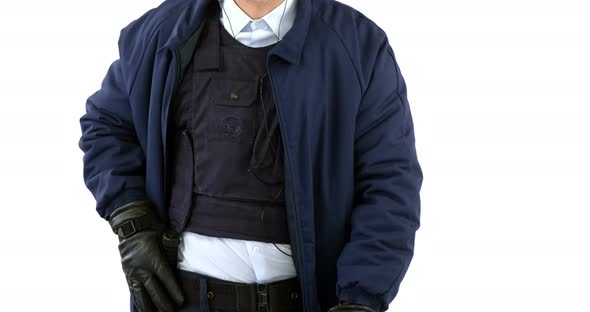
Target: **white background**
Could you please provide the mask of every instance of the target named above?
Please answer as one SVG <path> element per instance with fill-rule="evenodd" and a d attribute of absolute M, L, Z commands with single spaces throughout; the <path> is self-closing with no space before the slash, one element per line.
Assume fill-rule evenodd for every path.
<path fill-rule="evenodd" d="M 387 32 L 405 77 L 416 130 L 417 147 L 425 178 L 422 193 L 422 226 L 417 234 L 415 257 L 390 311 L 402 312 L 423 311 L 590 311 L 590 148 L 590 12 L 587 1 L 501 0 L 490 1 L 462 0 L 348 0 L 344 2 L 360 10 Z M 116 238 L 94 209 L 94 199 L 82 181 L 82 153 L 76 145 L 81 133 L 79 124 L 86 98 L 98 89 L 110 63 L 116 58 L 119 30 L 161 1 L 154 0 L 50 1 L 5 1 L 0 1 L 0 243 L 0 311 L 128 311 L 128 294 L 119 261 Z"/>

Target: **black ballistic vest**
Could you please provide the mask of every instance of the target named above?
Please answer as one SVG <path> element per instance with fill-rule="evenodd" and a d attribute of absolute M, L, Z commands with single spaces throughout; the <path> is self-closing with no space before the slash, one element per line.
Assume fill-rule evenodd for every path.
<path fill-rule="evenodd" d="M 170 124 L 171 186 L 169 209 L 170 221 L 174 227 L 209 236 L 243 239 L 279 243 L 289 243 L 289 239 L 284 197 L 283 147 L 266 62 L 267 53 L 275 44 L 259 48 L 253 48 L 242 44 L 226 31 L 219 19 L 220 10 L 219 5 L 212 5 L 192 60 L 179 87 L 170 111 Z"/>

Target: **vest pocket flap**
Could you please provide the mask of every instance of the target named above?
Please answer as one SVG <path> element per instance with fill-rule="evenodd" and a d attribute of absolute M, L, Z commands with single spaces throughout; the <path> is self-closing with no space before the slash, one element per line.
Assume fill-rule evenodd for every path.
<path fill-rule="evenodd" d="M 256 100 L 258 94 L 259 82 L 256 78 L 245 79 L 243 78 L 216 77 L 212 79 L 212 92 L 211 94 L 213 102 L 217 105 L 234 106 L 251 106 Z"/>

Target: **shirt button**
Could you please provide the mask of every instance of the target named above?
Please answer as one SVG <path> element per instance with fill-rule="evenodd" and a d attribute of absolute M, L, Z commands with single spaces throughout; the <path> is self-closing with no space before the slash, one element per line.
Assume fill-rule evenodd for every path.
<path fill-rule="evenodd" d="M 253 251 L 257 253 L 259 253 L 259 249 L 260 250 L 258 246 L 254 246 L 256 247 L 253 247 Z"/>
<path fill-rule="evenodd" d="M 253 22 L 253 27 L 254 29 L 258 29 L 262 27 L 264 22 L 262 21 L 264 20 L 257 20 Z"/>

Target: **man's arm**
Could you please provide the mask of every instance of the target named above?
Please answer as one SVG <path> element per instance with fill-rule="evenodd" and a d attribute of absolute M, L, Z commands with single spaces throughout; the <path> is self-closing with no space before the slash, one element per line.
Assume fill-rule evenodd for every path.
<path fill-rule="evenodd" d="M 96 209 L 100 216 L 106 219 L 115 208 L 132 201 L 145 199 L 145 155 L 138 141 L 133 124 L 130 104 L 126 87 L 125 71 L 120 60 L 116 60 L 111 65 L 102 83 L 101 88 L 88 98 L 86 104 L 86 112 L 80 119 L 82 134 L 78 144 L 80 148 L 84 153 L 83 161 L 84 165 L 84 180 L 87 187 L 96 199 Z"/>
<path fill-rule="evenodd" d="M 406 86 L 386 36 L 384 36 L 377 52 L 371 76 L 362 98 L 358 113 L 355 134 L 355 205 L 352 211 L 350 240 L 344 247 L 337 262 L 337 270 L 338 276 L 336 288 L 337 296 L 340 302 L 344 301 L 368 306 L 377 311 L 385 311 L 395 295 L 412 259 L 415 233 L 419 227 L 420 205 L 419 191 L 422 183 L 422 172 L 417 159 L 412 118 L 406 94 Z"/>
<path fill-rule="evenodd" d="M 153 204 L 147 197 L 145 191 L 145 153 L 138 139 L 134 125 L 129 94 L 131 88 L 126 74 L 130 72 L 128 68 L 124 68 L 124 56 L 120 47 L 121 58 L 112 63 L 102 83 L 101 88 L 86 100 L 86 113 L 80 119 L 82 134 L 78 144 L 84 153 L 84 181 L 96 200 L 96 208 L 100 216 L 108 220 L 114 233 L 118 235 L 122 267 L 136 308 L 140 312 L 156 311 L 173 312 L 181 305 L 184 299 L 181 289 L 173 273 L 175 262 L 170 263 L 163 251 L 162 240 L 165 233 L 165 225 L 156 214 Z M 131 41 L 120 38 L 118 43 L 133 45 Z"/>

